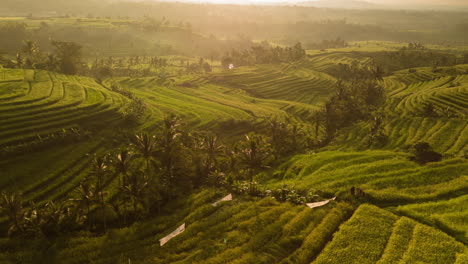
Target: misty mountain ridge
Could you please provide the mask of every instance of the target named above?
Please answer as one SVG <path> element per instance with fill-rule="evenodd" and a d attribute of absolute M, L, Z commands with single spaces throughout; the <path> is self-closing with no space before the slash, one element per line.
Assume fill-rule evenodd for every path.
<path fill-rule="evenodd" d="M 334 8 L 355 9 L 374 9 L 381 8 L 385 7 L 385 6 L 365 1 L 353 0 L 317 0 L 319 1 L 314 1 L 298 2 L 297 5 L 324 8 Z"/>

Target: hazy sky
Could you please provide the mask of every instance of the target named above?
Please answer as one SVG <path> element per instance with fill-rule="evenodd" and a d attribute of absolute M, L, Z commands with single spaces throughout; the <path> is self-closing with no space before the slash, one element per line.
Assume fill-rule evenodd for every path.
<path fill-rule="evenodd" d="M 382 4 L 417 4 L 424 5 L 422 4 L 442 5 L 449 5 L 447 4 L 454 5 L 463 5 L 467 6 L 468 4 L 468 0 L 370 0 L 367 2 L 372 2 Z"/>
<path fill-rule="evenodd" d="M 468 0 L 359 0 L 361 1 L 365 1 L 373 3 L 381 4 L 396 5 L 451 5 L 468 6 Z M 241 4 L 250 3 L 260 3 L 258 4 L 265 3 L 282 2 L 286 2 L 293 3 L 297 2 L 318 1 L 316 0 L 187 0 L 194 2 L 205 2 L 228 3 L 237 3 Z M 320 0 L 323 1 L 328 1 L 326 0 Z"/>

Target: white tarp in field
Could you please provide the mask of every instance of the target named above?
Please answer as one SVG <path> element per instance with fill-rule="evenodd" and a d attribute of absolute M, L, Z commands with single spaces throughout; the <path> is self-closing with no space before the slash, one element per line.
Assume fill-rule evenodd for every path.
<path fill-rule="evenodd" d="M 219 203 L 226 201 L 230 201 L 234 198 L 232 198 L 232 194 L 230 194 L 226 196 L 220 200 L 212 204 L 215 208 Z"/>
<path fill-rule="evenodd" d="M 160 239 L 160 246 L 162 246 L 168 242 L 168 241 L 185 231 L 185 223 L 184 223 L 171 233 L 163 238 Z"/>
<path fill-rule="evenodd" d="M 323 206 L 336 199 L 336 197 L 334 197 L 334 198 L 327 200 L 319 202 L 311 203 L 307 203 L 306 205 L 311 208 L 314 208 Z"/>

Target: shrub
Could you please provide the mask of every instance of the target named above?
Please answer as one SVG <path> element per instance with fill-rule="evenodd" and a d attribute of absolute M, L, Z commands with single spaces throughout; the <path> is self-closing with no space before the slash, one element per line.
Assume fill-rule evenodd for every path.
<path fill-rule="evenodd" d="M 414 155 L 414 156 L 410 157 L 410 160 L 414 161 L 420 164 L 425 164 L 429 162 L 436 162 L 441 161 L 442 157 L 442 155 L 434 151 L 433 150 L 431 146 L 426 142 L 418 142 L 412 146 L 412 151 Z"/>

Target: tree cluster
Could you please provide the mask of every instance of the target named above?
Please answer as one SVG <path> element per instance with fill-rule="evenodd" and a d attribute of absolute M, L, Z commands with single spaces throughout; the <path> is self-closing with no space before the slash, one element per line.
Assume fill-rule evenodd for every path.
<path fill-rule="evenodd" d="M 229 69 L 229 65 L 232 64 L 236 67 L 240 66 L 244 66 L 258 64 L 266 64 L 297 61 L 306 56 L 306 53 L 300 42 L 296 43 L 293 47 L 287 47 L 283 48 L 278 46 L 274 47 L 264 41 L 261 45 L 254 46 L 249 50 L 238 51 L 234 50 L 230 53 L 223 56 L 221 59 L 222 69 Z"/>
<path fill-rule="evenodd" d="M 23 45 L 16 54 L 16 59 L 13 61 L 4 61 L 3 66 L 13 68 L 36 69 L 40 69 L 59 72 L 66 74 L 77 74 L 83 66 L 81 59 L 82 53 L 82 46 L 72 42 L 52 41 L 51 44 L 54 48 L 54 53 L 46 53 L 41 51 L 36 42 L 28 40 L 23 42 Z"/>
<path fill-rule="evenodd" d="M 325 104 L 323 108 L 315 113 L 313 122 L 315 122 L 317 133 L 323 131 L 323 137 L 321 141 L 323 145 L 330 143 L 336 136 L 339 130 L 352 124 L 358 121 L 371 121 L 371 127 L 370 131 L 372 144 L 375 138 L 383 136 L 382 131 L 383 118 L 378 112 L 379 107 L 385 103 L 385 93 L 383 87 L 378 83 L 382 78 L 383 73 L 380 67 L 371 65 L 362 65 L 354 64 L 350 65 L 344 64 L 340 64 L 334 74 L 338 79 L 334 93 Z"/>
<path fill-rule="evenodd" d="M 348 43 L 344 40 L 339 37 L 337 39 L 333 40 L 323 40 L 320 42 L 313 43 L 313 42 L 307 44 L 306 47 L 309 49 L 329 49 L 340 48 L 344 48 L 348 46 Z"/>
<path fill-rule="evenodd" d="M 93 155 L 88 174 L 71 194 L 63 200 L 50 201 L 42 204 L 25 204 L 19 194 L 3 194 L 3 200 L 0 204 L 0 208 L 9 218 L 9 235 L 36 236 L 52 236 L 61 233 L 85 229 L 93 231 L 104 231 L 110 226 L 122 226 L 147 216 L 159 215 L 163 206 L 179 196 L 201 186 L 224 187 L 244 193 L 239 186 L 247 186 L 247 193 L 255 195 L 260 191 L 254 177 L 260 172 L 266 169 L 279 158 L 288 155 L 305 150 L 305 143 L 308 139 L 303 129 L 296 125 L 286 123 L 275 118 L 269 121 L 271 131 L 269 135 L 247 134 L 245 139 L 234 145 L 228 146 L 220 142 L 216 135 L 183 129 L 181 121 L 178 117 L 170 115 L 163 120 L 158 130 L 153 134 L 143 133 L 128 137 L 128 142 L 113 152 L 103 155 Z"/>
<path fill-rule="evenodd" d="M 189 73 L 208 73 L 212 71 L 212 68 L 210 64 L 202 58 L 200 58 L 198 62 L 191 63 L 187 62 L 186 67 L 186 72 Z"/>
<path fill-rule="evenodd" d="M 426 49 L 420 44 L 416 44 L 412 44 L 412 49 L 405 48 L 398 51 L 384 52 L 379 52 L 370 54 L 376 64 L 383 66 L 386 72 L 391 72 L 399 70 L 420 67 L 424 67 L 430 65 L 437 67 L 444 66 L 452 66 L 463 62 L 463 58 L 459 58 L 453 54 L 438 52 Z"/>
<path fill-rule="evenodd" d="M 96 58 L 89 69 L 89 74 L 98 78 L 117 76 L 121 76 L 142 77 L 152 76 L 156 75 L 155 71 L 163 69 L 169 65 L 167 59 L 161 58 L 154 56 L 135 56 L 120 58 L 115 58 L 111 56 L 107 58 Z"/>
<path fill-rule="evenodd" d="M 429 143 L 425 142 L 419 142 L 410 147 L 413 154 L 414 155 L 410 157 L 410 160 L 414 161 L 419 164 L 423 165 L 429 162 L 437 162 L 441 160 L 443 156 L 439 153 L 435 152 L 432 148 Z"/>

